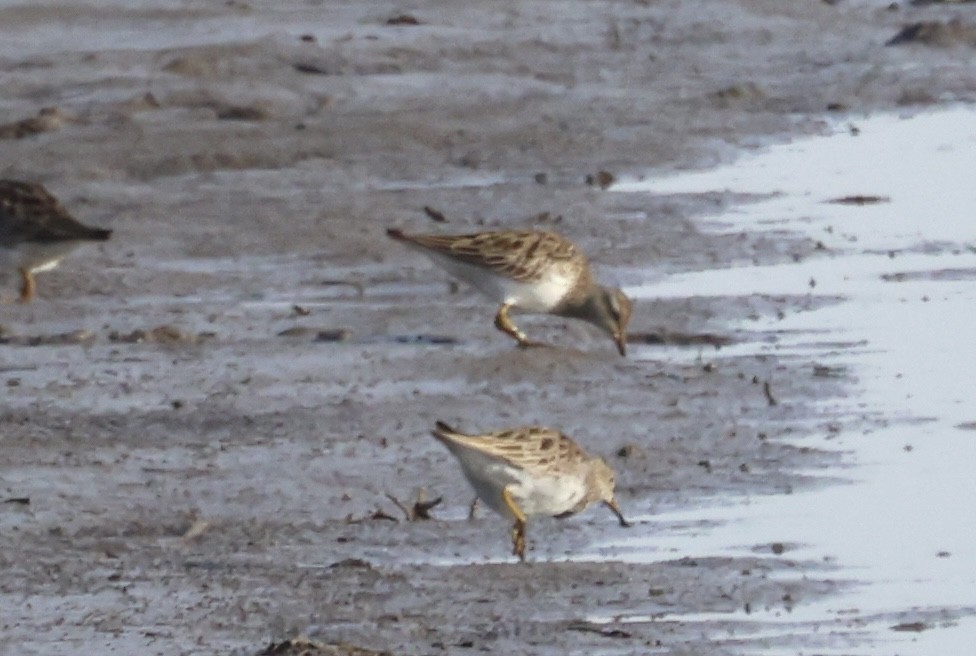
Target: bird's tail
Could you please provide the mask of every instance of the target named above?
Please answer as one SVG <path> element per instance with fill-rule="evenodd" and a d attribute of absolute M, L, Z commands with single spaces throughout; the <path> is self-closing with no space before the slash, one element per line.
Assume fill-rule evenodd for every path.
<path fill-rule="evenodd" d="M 432 436 L 440 440 L 447 440 L 456 435 L 460 434 L 459 432 L 444 422 L 438 420 L 435 424 L 435 429 L 431 433 Z"/>

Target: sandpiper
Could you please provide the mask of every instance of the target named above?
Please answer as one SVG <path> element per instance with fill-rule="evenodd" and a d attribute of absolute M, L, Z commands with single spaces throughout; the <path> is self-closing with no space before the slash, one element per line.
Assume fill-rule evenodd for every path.
<path fill-rule="evenodd" d="M 495 326 L 516 340 L 520 346 L 537 346 L 514 323 L 509 316 L 509 310 L 516 309 L 531 313 L 544 313 L 585 320 L 610 334 L 622 356 L 626 354 L 626 328 L 631 315 L 632 302 L 620 289 L 601 286 L 594 281 L 587 258 L 571 241 L 553 232 L 522 230 L 502 230 L 460 235 L 433 235 L 407 234 L 397 229 L 387 229 L 388 236 L 418 249 L 451 274 L 467 282 L 487 296 L 501 304 L 495 318 Z"/>
<path fill-rule="evenodd" d="M 105 241 L 111 236 L 111 230 L 86 226 L 73 218 L 56 198 L 41 184 L 0 178 L 0 269 L 15 269 L 19 272 L 22 282 L 19 301 L 26 303 L 32 300 L 36 292 L 35 273 L 52 269 L 72 250 L 86 241 Z"/>
<path fill-rule="evenodd" d="M 612 510 L 622 526 L 628 526 L 614 498 L 615 474 L 602 458 L 591 456 L 568 437 L 556 430 L 537 426 L 523 427 L 476 435 L 462 434 L 439 420 L 431 434 L 444 444 L 458 460 L 465 475 L 480 499 L 499 514 L 514 520 L 512 532 L 513 552 L 523 562 L 525 558 L 525 530 L 528 516 L 543 515 L 563 518 L 580 512 L 594 502 L 601 502 Z"/>

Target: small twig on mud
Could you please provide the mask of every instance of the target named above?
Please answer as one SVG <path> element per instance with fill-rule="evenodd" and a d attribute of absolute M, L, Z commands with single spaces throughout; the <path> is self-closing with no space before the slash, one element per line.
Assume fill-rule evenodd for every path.
<path fill-rule="evenodd" d="M 766 398 L 769 406 L 774 406 L 779 405 L 777 401 L 774 397 L 771 391 L 771 387 L 768 380 L 763 382 L 763 391 Z"/>
<path fill-rule="evenodd" d="M 407 521 L 431 520 L 430 510 L 442 502 L 442 497 L 438 497 L 430 501 L 426 501 L 426 491 L 422 489 L 417 492 L 417 500 L 410 506 L 408 506 L 390 493 L 386 493 L 387 498 L 395 504 L 404 514 Z"/>
<path fill-rule="evenodd" d="M 369 521 L 383 520 L 398 523 L 398 519 L 379 508 L 378 508 L 368 515 L 360 518 L 355 518 L 350 515 L 345 518 L 345 523 L 350 524 L 357 524 Z"/>
<path fill-rule="evenodd" d="M 631 634 L 629 632 L 613 628 L 606 628 L 602 626 L 595 625 L 585 622 L 578 622 L 567 627 L 568 630 L 580 632 L 593 633 L 606 637 L 613 638 L 630 638 Z"/>
<path fill-rule="evenodd" d="M 384 520 L 389 521 L 398 522 L 397 518 L 387 513 L 381 509 L 376 509 L 373 513 L 368 519 L 373 520 Z"/>
<path fill-rule="evenodd" d="M 398 507 L 404 514 L 407 521 L 411 521 L 410 514 L 410 509 L 405 506 L 399 499 L 395 497 L 390 493 L 386 493 L 386 497 Z"/>
<path fill-rule="evenodd" d="M 448 221 L 447 217 L 443 213 L 432 207 L 428 206 L 424 206 L 423 210 L 428 217 L 434 221 L 443 223 Z"/>

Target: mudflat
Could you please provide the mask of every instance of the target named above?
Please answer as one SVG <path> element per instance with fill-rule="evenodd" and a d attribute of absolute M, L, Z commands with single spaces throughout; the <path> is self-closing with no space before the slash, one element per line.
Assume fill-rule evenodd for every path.
<path fill-rule="evenodd" d="M 763 331 L 730 330 L 731 321 L 804 312 L 839 300 L 816 295 L 638 298 L 627 359 L 587 325 L 552 317 L 520 317 L 520 327 L 554 347 L 520 351 L 490 323 L 496 308 L 384 234 L 388 226 L 434 233 L 531 226 L 560 231 L 588 252 L 602 281 L 642 288 L 677 272 L 824 256 L 821 243 L 786 232 L 714 234 L 695 224 L 752 199 L 729 193 L 658 196 L 608 193 L 614 179 L 711 166 L 772 142 L 826 132 L 868 113 L 974 100 L 976 77 L 964 7 L 863 2 L 510 0 L 490 3 L 421 2 L 407 10 L 383 2 L 72 3 L 0 7 L 0 176 L 42 181 L 80 221 L 114 229 L 111 242 L 77 251 L 56 270 L 40 275 L 34 304 L 0 304 L 0 621 L 8 653 L 256 654 L 274 648 L 315 653 L 751 653 L 762 647 L 807 650 L 858 638 L 843 622 L 821 628 L 783 622 L 770 634 L 741 619 L 753 609 L 790 609 L 843 589 L 831 563 L 791 559 L 790 543 L 756 544 L 751 558 L 698 557 L 693 539 L 678 553 L 655 548 L 655 536 L 672 529 L 655 513 L 748 495 L 781 494 L 843 474 L 837 453 L 798 446 L 796 437 L 858 429 L 872 419 L 832 416 L 821 401 L 850 393 L 856 382 L 795 357 L 710 358 L 725 345 L 776 338 Z M 526 565 L 509 555 L 508 523 L 484 510 L 468 520 L 471 492 L 451 456 L 427 434 L 438 419 L 475 431 L 538 423 L 559 427 L 616 468 L 621 509 L 635 525 L 627 530 L 598 508 L 568 520 L 530 523 Z M 415 517 L 414 503 L 439 499 L 426 520 Z M 13 276 L 1 287 L 4 301 L 16 296 Z M 303 634 L 315 643 L 282 643 Z"/>

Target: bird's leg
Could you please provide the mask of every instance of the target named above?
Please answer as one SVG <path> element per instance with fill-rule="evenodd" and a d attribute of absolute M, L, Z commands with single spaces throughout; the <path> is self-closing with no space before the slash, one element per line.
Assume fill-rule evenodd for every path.
<path fill-rule="evenodd" d="M 519 346 L 523 348 L 543 346 L 541 343 L 530 341 L 525 334 L 514 323 L 509 316 L 509 311 L 512 306 L 512 303 L 504 303 L 499 309 L 495 318 L 495 324 L 496 328 L 507 334 L 517 341 Z"/>
<path fill-rule="evenodd" d="M 616 516 L 619 521 L 621 527 L 631 527 L 631 523 L 626 520 L 622 514 L 617 504 L 615 499 L 611 499 L 611 500 L 603 502 Z"/>
<path fill-rule="evenodd" d="M 479 503 L 479 498 L 476 496 L 471 503 L 469 507 L 469 511 L 468 518 L 469 521 L 474 521 L 476 513 Z"/>
<path fill-rule="evenodd" d="M 515 518 L 515 522 L 512 529 L 513 554 L 519 557 L 520 562 L 525 562 L 525 538 L 526 516 L 512 497 L 509 489 L 507 486 L 502 493 L 503 502 Z"/>
<path fill-rule="evenodd" d="M 526 336 L 512 321 L 508 314 L 509 310 L 512 306 L 508 303 L 505 303 L 500 306 L 495 318 L 495 327 L 515 339 L 520 345 L 528 340 Z"/>
<path fill-rule="evenodd" d="M 513 550 L 513 554 L 517 556 L 521 562 L 525 562 L 525 523 L 517 519 L 513 526 L 512 532 Z"/>
<path fill-rule="evenodd" d="M 22 280 L 22 285 L 20 294 L 18 301 L 22 303 L 29 303 L 34 297 L 36 289 L 36 284 L 33 276 L 29 269 L 24 268 L 19 270 Z"/>

